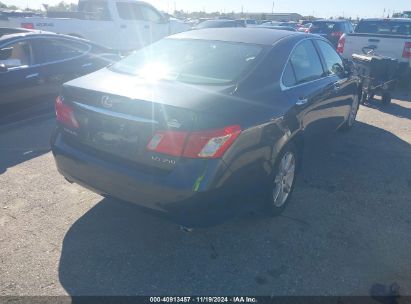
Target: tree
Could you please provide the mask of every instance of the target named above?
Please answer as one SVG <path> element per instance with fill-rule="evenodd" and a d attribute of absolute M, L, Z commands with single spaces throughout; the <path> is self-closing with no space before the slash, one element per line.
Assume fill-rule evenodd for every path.
<path fill-rule="evenodd" d="M 67 3 L 63 1 L 62 1 L 55 5 L 53 6 L 49 5 L 48 7 L 48 11 L 62 12 L 77 11 L 77 5 L 69 3 Z"/>
<path fill-rule="evenodd" d="M 18 10 L 19 8 L 17 6 L 13 5 L 9 5 L 9 6 L 1 2 L 0 3 L 0 9 L 5 9 L 14 10 Z"/>

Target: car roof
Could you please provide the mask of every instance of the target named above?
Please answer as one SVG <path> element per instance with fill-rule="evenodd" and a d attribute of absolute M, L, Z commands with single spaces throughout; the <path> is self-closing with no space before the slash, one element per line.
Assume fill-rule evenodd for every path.
<path fill-rule="evenodd" d="M 21 30 L 21 32 L 17 32 L 13 33 L 13 29 L 10 29 L 10 33 L 7 33 L 7 28 L 0 28 L 0 32 L 1 34 L 1 30 L 3 30 L 3 35 L 0 34 L 0 42 L 1 43 L 8 40 L 12 40 L 17 38 L 32 37 L 36 37 L 36 36 L 48 38 L 46 37 L 59 37 L 82 41 L 87 43 L 91 43 L 89 41 L 79 38 L 71 36 L 45 31 L 38 30 L 18 29 L 16 30 Z"/>
<path fill-rule="evenodd" d="M 184 32 L 168 37 L 174 39 L 187 39 L 200 40 L 221 41 L 253 44 L 266 45 L 271 45 L 284 38 L 290 36 L 299 35 L 303 36 L 307 34 L 302 33 L 270 29 L 265 28 L 251 27 L 249 28 L 215 28 L 195 30 Z"/>
<path fill-rule="evenodd" d="M 342 20 L 336 19 L 338 20 L 330 19 L 328 20 L 314 20 L 309 23 L 337 23 L 348 22 L 348 20 Z"/>
<path fill-rule="evenodd" d="M 410 23 L 411 21 L 411 19 L 409 18 L 366 18 L 361 20 L 362 21 L 379 21 L 388 22 L 392 21 L 399 22 L 405 22 Z"/>

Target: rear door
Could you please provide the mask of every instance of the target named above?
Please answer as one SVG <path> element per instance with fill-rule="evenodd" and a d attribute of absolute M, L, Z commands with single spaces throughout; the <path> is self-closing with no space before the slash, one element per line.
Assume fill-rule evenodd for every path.
<path fill-rule="evenodd" d="M 119 35 L 121 36 L 121 40 L 120 45 L 118 49 L 138 49 L 148 44 L 150 40 L 150 26 L 149 22 L 143 20 L 142 12 L 141 11 L 140 6 L 137 2 L 133 3 L 128 1 L 116 1 L 116 7 L 119 19 Z"/>
<path fill-rule="evenodd" d="M 60 87 L 63 83 L 91 72 L 96 69 L 93 62 L 87 55 L 91 48 L 89 45 L 69 39 L 59 38 L 39 38 L 33 40 L 34 59 L 39 66 L 40 66 L 39 73 L 43 83 L 43 92 L 48 95 L 58 95 Z"/>
<path fill-rule="evenodd" d="M 8 70 L 0 71 L 0 103 L 11 103 L 30 99 L 34 99 L 42 95 L 43 89 L 43 83 L 40 78 L 39 67 L 35 65 L 33 59 L 32 46 L 29 39 L 22 39 L 15 42 L 11 42 L 0 46 L 0 64 L 4 66 Z"/>
<path fill-rule="evenodd" d="M 324 134 L 336 128 L 335 115 L 331 99 L 334 89 L 332 85 L 334 79 L 327 75 L 324 69 L 318 52 L 312 40 L 308 39 L 299 43 L 292 52 L 290 59 L 285 69 L 282 80 L 284 90 L 288 99 L 296 104 L 295 109 L 303 130 L 305 131 L 305 136 L 310 140 L 319 138 Z"/>
<path fill-rule="evenodd" d="M 145 21 L 149 23 L 150 29 L 150 43 L 154 42 L 164 37 L 169 35 L 170 31 L 170 27 L 169 23 L 155 8 L 148 4 L 142 3 L 141 2 L 140 6 L 144 22 Z"/>
<path fill-rule="evenodd" d="M 121 34 L 125 43 L 127 43 L 128 48 L 138 49 L 162 38 L 168 35 L 169 31 L 169 24 L 158 11 L 148 4 L 137 2 L 123 1 L 117 1 L 116 6 L 120 21 Z"/>

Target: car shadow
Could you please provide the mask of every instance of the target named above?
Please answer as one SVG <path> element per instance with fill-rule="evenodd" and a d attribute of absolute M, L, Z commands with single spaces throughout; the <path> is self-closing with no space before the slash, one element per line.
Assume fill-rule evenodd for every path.
<path fill-rule="evenodd" d="M 411 120 L 411 107 L 405 107 L 395 101 L 388 105 L 384 105 L 381 101 L 381 97 L 377 96 L 374 100 L 366 104 L 365 105 L 365 106 L 376 109 L 384 113 L 392 115 L 401 118 L 406 118 Z M 396 92 L 393 94 L 393 98 L 399 100 L 403 102 L 411 102 L 411 97 L 409 93 L 403 92 Z"/>
<path fill-rule="evenodd" d="M 55 119 L 45 118 L 34 122 L 32 121 L 24 122 L 5 130 L 0 130 L 0 174 L 3 174 L 7 169 L 47 153 L 51 150 L 49 142 L 52 130 L 54 129 L 55 123 Z"/>
<path fill-rule="evenodd" d="M 305 153 L 304 166 L 291 202 L 283 216 L 272 219 L 256 214 L 248 214 L 217 226 L 186 233 L 181 232 L 176 225 L 140 211 L 133 205 L 106 198 L 76 221 L 67 232 L 63 240 L 59 269 L 60 282 L 69 295 L 196 295 L 351 295 L 356 292 L 360 295 L 370 295 L 369 290 L 377 276 L 382 282 L 405 281 L 409 283 L 409 272 L 411 245 L 409 232 L 411 228 L 409 196 L 411 189 L 411 145 L 387 131 L 359 122 L 350 133 L 340 135 L 320 146 L 312 147 Z M 389 208 L 392 203 L 396 208 Z"/>
<path fill-rule="evenodd" d="M 364 105 L 370 108 L 376 109 L 384 113 L 392 115 L 401 118 L 406 118 L 411 120 L 411 108 L 407 108 L 395 103 L 391 103 L 390 105 L 383 105 L 381 102 L 377 101 L 373 101 L 372 103 L 368 103 Z"/>

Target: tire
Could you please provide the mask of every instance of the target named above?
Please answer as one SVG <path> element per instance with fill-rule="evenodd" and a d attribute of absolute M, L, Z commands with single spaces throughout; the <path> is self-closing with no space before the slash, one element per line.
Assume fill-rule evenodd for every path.
<path fill-rule="evenodd" d="M 290 143 L 281 151 L 277 158 L 271 178 L 267 188 L 267 193 L 264 202 L 264 212 L 271 217 L 278 216 L 284 211 L 290 200 L 293 190 L 294 190 L 299 159 L 298 152 L 294 144 Z"/>
<path fill-rule="evenodd" d="M 361 97 L 361 101 L 360 101 L 362 105 L 366 104 L 368 96 L 366 92 L 362 92 Z"/>
<path fill-rule="evenodd" d="M 382 101 L 384 105 L 388 105 L 391 104 L 392 98 L 390 93 L 388 92 L 384 92 L 382 95 Z"/>
<path fill-rule="evenodd" d="M 356 97 L 351 107 L 350 112 L 346 120 L 341 128 L 342 131 L 349 131 L 353 126 L 356 120 L 357 115 L 359 107 L 359 97 Z"/>

